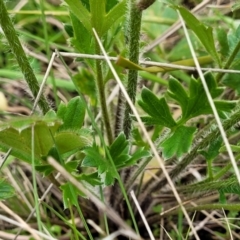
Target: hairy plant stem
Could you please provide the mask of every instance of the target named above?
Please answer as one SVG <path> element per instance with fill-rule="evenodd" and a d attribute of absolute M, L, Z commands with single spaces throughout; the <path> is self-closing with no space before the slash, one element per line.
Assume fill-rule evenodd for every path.
<path fill-rule="evenodd" d="M 136 0 L 129 0 L 129 5 L 130 11 L 129 9 L 128 23 L 126 31 L 126 36 L 128 44 L 128 54 L 129 60 L 137 64 L 138 64 L 139 60 L 139 51 L 140 31 L 141 27 L 142 11 L 138 8 L 136 4 Z M 129 70 L 128 72 L 127 85 L 127 91 L 133 103 L 135 102 L 136 93 L 138 76 L 138 71 L 134 70 Z M 124 132 L 127 138 L 129 138 L 131 130 L 131 123 L 132 123 L 130 114 L 132 113 L 131 109 L 128 104 L 126 104 L 124 120 L 123 127 Z"/>
<path fill-rule="evenodd" d="M 99 98 L 103 119 L 104 126 L 107 134 L 108 142 L 110 145 L 113 141 L 113 136 L 111 127 L 110 120 L 107 108 L 106 101 L 105 90 L 104 83 L 103 79 L 102 66 L 100 61 L 96 60 L 96 70 L 97 80 L 96 80 Z M 96 41 L 96 45 L 95 50 L 96 54 L 100 55 L 100 49 L 97 42 Z"/>
<path fill-rule="evenodd" d="M 39 91 L 39 85 L 35 75 L 29 63 L 26 55 L 23 49 L 16 32 L 10 18 L 9 18 L 7 10 L 3 0 L 0 0 L 0 24 L 5 35 L 11 48 L 11 50 L 15 56 L 16 59 L 21 70 L 30 89 L 34 97 L 36 98 Z M 38 104 L 44 115 L 50 109 L 49 105 L 47 101 L 43 95 L 40 98 L 40 99 Z"/>
<path fill-rule="evenodd" d="M 223 67 L 223 69 L 229 69 L 236 56 L 240 50 L 240 40 L 238 43 L 231 54 L 227 61 Z M 216 79 L 217 82 L 221 81 L 221 80 L 225 73 L 223 72 L 221 72 L 217 74 Z"/>
<path fill-rule="evenodd" d="M 169 174 L 171 178 L 172 179 L 173 179 L 177 178 L 182 171 L 195 159 L 198 154 L 198 149 L 203 149 L 208 146 L 208 144 L 216 139 L 220 136 L 221 136 L 220 133 L 219 129 L 215 126 L 214 130 L 211 123 L 211 125 L 207 134 L 197 141 L 195 146 L 193 146 L 193 147 L 189 153 L 185 155 L 177 165 Z M 143 192 L 140 198 L 141 204 L 148 204 L 145 200 L 148 195 L 157 190 L 159 191 L 161 189 L 167 184 L 167 182 L 166 178 L 156 181 L 149 185 L 147 189 Z M 226 131 L 234 125 L 239 121 L 240 121 L 240 110 L 239 108 L 230 116 L 231 117 L 223 122 L 223 127 L 225 131 Z"/>

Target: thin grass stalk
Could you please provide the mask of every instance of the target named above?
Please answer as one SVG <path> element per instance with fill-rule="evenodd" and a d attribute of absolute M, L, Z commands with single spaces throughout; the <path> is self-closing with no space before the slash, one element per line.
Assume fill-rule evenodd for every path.
<path fill-rule="evenodd" d="M 107 107 L 106 100 L 105 89 L 105 85 L 103 79 L 102 66 L 100 61 L 96 60 L 96 80 L 99 98 L 103 119 L 103 122 L 107 135 L 108 142 L 110 145 L 113 141 L 113 136 L 111 127 L 110 120 Z M 96 41 L 96 45 L 95 50 L 97 55 L 98 54 L 100 53 L 100 50 L 97 42 Z"/>
<path fill-rule="evenodd" d="M 26 55 L 23 49 L 16 32 L 9 16 L 5 5 L 3 0 L 0 0 L 0 24 L 11 49 L 25 78 L 26 81 L 34 97 L 35 98 L 36 98 L 39 91 L 39 85 L 33 70 L 30 65 Z M 43 113 L 44 114 L 50 109 L 49 105 L 47 101 L 43 95 L 41 95 L 39 102 L 39 106 Z"/>
<path fill-rule="evenodd" d="M 60 213 L 53 208 L 44 202 L 42 202 L 42 205 L 46 208 L 48 209 L 55 214 L 58 218 L 62 220 L 66 225 L 67 226 L 74 231 L 73 229 L 73 225 L 69 222 L 69 219 L 65 219 Z M 87 240 L 82 234 L 80 231 L 76 232 L 78 233 L 78 235 L 82 238 L 80 239 Z"/>
<path fill-rule="evenodd" d="M 68 208 L 70 212 L 72 226 L 74 238 L 75 240 L 79 240 L 76 228 L 76 225 L 73 212 L 72 206 L 69 199 L 68 200 Z M 83 222 L 84 224 L 84 221 Z"/>
<path fill-rule="evenodd" d="M 42 232 L 42 225 L 40 211 L 40 207 L 38 199 L 39 199 L 38 193 L 38 189 L 36 177 L 35 162 L 35 139 L 34 124 L 31 129 L 31 163 L 32 167 L 33 189 L 34 201 L 36 213 L 37 223 L 39 231 Z"/>

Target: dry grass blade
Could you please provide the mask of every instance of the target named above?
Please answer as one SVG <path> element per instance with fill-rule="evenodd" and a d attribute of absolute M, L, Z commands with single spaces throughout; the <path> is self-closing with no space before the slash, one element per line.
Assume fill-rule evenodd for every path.
<path fill-rule="evenodd" d="M 170 68 L 182 70 L 194 71 L 198 69 L 195 67 L 193 67 L 181 65 L 169 63 L 165 63 L 152 61 L 139 60 L 139 63 L 148 66 L 154 66 Z M 100 60 L 106 60 L 104 56 L 102 55 L 96 55 L 77 53 L 73 53 L 59 52 L 57 53 L 63 57 L 82 58 Z M 200 68 L 204 71 L 220 72 L 229 73 L 240 73 L 240 70 L 228 69 L 210 68 Z M 109 60 L 111 61 L 115 61 L 119 58 L 117 57 L 113 57 L 109 56 Z"/>
<path fill-rule="evenodd" d="M 134 191 L 131 191 L 130 193 L 137 208 L 144 223 L 149 235 L 151 240 L 155 240 L 155 239 L 151 230 L 142 210 L 134 193 Z"/>
<path fill-rule="evenodd" d="M 53 53 L 51 58 L 46 72 L 44 78 L 42 82 L 37 96 L 35 100 L 32 108 L 31 115 L 33 114 L 37 106 L 39 100 L 41 96 L 46 82 L 48 77 L 54 61 L 56 54 L 57 53 Z"/>
<path fill-rule="evenodd" d="M 26 230 L 37 240 L 41 240 L 41 239 L 31 227 L 20 217 L 16 214 L 4 204 L 0 201 L 0 208 L 17 220 L 18 222 L 22 224 L 22 227 Z"/>
<path fill-rule="evenodd" d="M 175 187 L 173 182 L 170 177 L 166 169 L 163 161 L 160 157 L 157 150 L 148 133 L 137 111 L 128 94 L 127 93 L 125 88 L 112 65 L 102 44 L 94 28 L 93 31 L 103 54 L 105 56 L 107 63 L 111 70 L 116 80 L 119 85 L 122 92 L 134 115 L 135 116 L 144 135 L 150 147 L 164 174 L 172 190 L 174 195 L 180 206 L 185 216 L 190 227 L 193 232 L 196 239 L 200 240 L 198 235 L 194 228 L 194 227 L 188 214 L 182 203 L 181 199 Z"/>

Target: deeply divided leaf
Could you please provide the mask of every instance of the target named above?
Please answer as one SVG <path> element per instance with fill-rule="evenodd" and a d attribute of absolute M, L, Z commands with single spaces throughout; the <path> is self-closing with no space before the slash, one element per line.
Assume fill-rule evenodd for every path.
<path fill-rule="evenodd" d="M 71 130 L 73 131 L 78 129 L 82 127 L 85 115 L 85 106 L 83 102 L 80 97 L 75 97 L 69 101 L 67 105 L 66 105 L 63 103 L 60 104 L 58 109 L 57 114 L 58 117 L 63 120 L 63 124 L 59 129 L 59 131 L 67 130 Z"/>
<path fill-rule="evenodd" d="M 190 149 L 196 128 L 194 127 L 180 126 L 172 133 L 170 133 L 169 137 L 161 143 L 162 153 L 165 160 L 174 156 L 180 157 L 184 154 L 188 152 Z"/>
<path fill-rule="evenodd" d="M 188 120 L 194 117 L 198 116 L 202 114 L 211 114 L 212 110 L 209 103 L 204 89 L 202 84 L 200 80 L 193 79 L 192 77 L 188 91 L 183 87 L 177 79 L 171 77 L 169 84 L 168 95 L 172 98 L 178 102 L 181 107 L 182 111 L 182 117 L 180 121 L 181 123 L 185 123 Z M 224 88 L 218 87 L 213 75 L 209 73 L 205 75 L 206 82 L 212 98 L 216 98 L 223 92 Z M 214 102 L 217 109 L 221 116 L 221 117 L 225 116 L 221 113 L 225 112 L 229 112 L 233 109 L 236 104 L 234 101 L 215 100 Z"/>
<path fill-rule="evenodd" d="M 139 100 L 138 103 L 142 108 L 144 111 L 150 115 L 150 117 L 143 117 L 142 119 L 145 123 L 150 124 L 154 124 L 161 125 L 165 126 L 169 128 L 176 126 L 176 123 L 172 117 L 168 106 L 166 102 L 165 98 L 161 97 L 163 98 L 158 99 L 153 92 L 146 88 L 144 88 L 141 94 L 142 100 Z"/>

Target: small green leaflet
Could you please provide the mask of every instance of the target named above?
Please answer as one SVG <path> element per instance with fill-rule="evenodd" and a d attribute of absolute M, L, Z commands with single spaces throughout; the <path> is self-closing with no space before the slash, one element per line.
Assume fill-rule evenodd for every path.
<path fill-rule="evenodd" d="M 109 152 L 114 163 L 114 166 L 112 166 L 111 161 L 107 157 L 100 153 L 100 149 L 96 146 L 93 146 L 89 148 L 84 149 L 83 152 L 86 155 L 82 163 L 81 167 L 93 167 L 97 168 L 98 173 L 102 180 L 105 185 L 111 185 L 114 183 L 114 179 L 117 178 L 116 171 L 124 167 L 130 166 L 134 164 L 139 160 L 143 158 L 151 156 L 151 154 L 143 148 L 138 148 L 133 154 L 129 155 L 129 143 L 124 134 L 120 133 L 119 135 L 112 144 L 109 148 Z"/>
<path fill-rule="evenodd" d="M 78 196 L 85 197 L 87 196 L 81 191 L 70 183 L 68 182 L 66 183 L 61 185 L 61 187 L 60 187 L 63 192 L 63 197 L 64 209 L 65 209 L 69 207 L 69 203 L 71 205 L 77 206 L 79 204 L 78 201 Z M 83 174 L 75 176 L 76 179 L 83 184 L 86 188 L 90 190 L 94 188 L 93 187 L 101 185 L 100 179 L 99 178 L 97 172 L 90 174 Z M 90 187 L 91 189 L 88 188 Z"/>
<path fill-rule="evenodd" d="M 81 192 L 74 186 L 69 182 L 66 183 L 61 185 L 60 188 L 62 190 L 63 196 L 63 201 L 64 209 L 66 209 L 73 205 L 76 206 L 78 205 L 78 197 L 79 195 L 84 196 L 86 196 Z"/>
<path fill-rule="evenodd" d="M 73 130 L 81 128 L 83 124 L 85 115 L 85 106 L 83 102 L 80 97 L 74 97 L 76 98 L 72 98 L 67 105 L 63 103 L 60 104 L 58 108 L 57 115 L 57 117 L 63 120 L 63 123 L 58 130 L 58 131 L 69 130 L 69 129 Z"/>
<path fill-rule="evenodd" d="M 191 78 L 190 86 L 189 87 L 189 91 L 187 92 L 180 82 L 176 78 L 171 78 L 169 82 L 169 86 L 168 93 L 169 96 L 177 101 L 181 107 L 182 111 L 182 117 L 180 121 L 181 124 L 185 122 L 194 117 L 198 116 L 202 114 L 211 114 L 212 110 L 209 104 L 205 91 L 201 82 L 198 78 L 198 80 Z M 212 98 L 216 98 L 218 96 L 223 92 L 224 88 L 218 86 L 212 74 L 208 72 L 205 76 L 206 82 L 210 91 Z M 225 112 L 229 112 L 235 107 L 236 103 L 235 101 L 228 101 L 220 100 L 216 101 L 215 99 L 215 105 L 219 113 Z"/>
<path fill-rule="evenodd" d="M 151 116 L 142 117 L 142 121 L 147 124 L 150 125 L 161 125 L 165 126 L 169 128 L 172 128 L 176 126 L 176 123 L 172 117 L 168 106 L 165 99 L 163 97 L 159 99 L 150 90 L 146 88 L 143 88 L 141 95 L 142 100 L 139 100 L 138 103 L 146 113 L 147 113 Z"/>
<path fill-rule="evenodd" d="M 160 144 L 160 146 L 162 149 L 163 158 L 166 159 L 170 158 L 176 155 L 178 158 L 182 156 L 183 156 L 183 154 L 189 151 L 196 129 L 195 127 L 180 126 L 172 133 L 171 133 L 169 137 L 164 141 Z"/>

